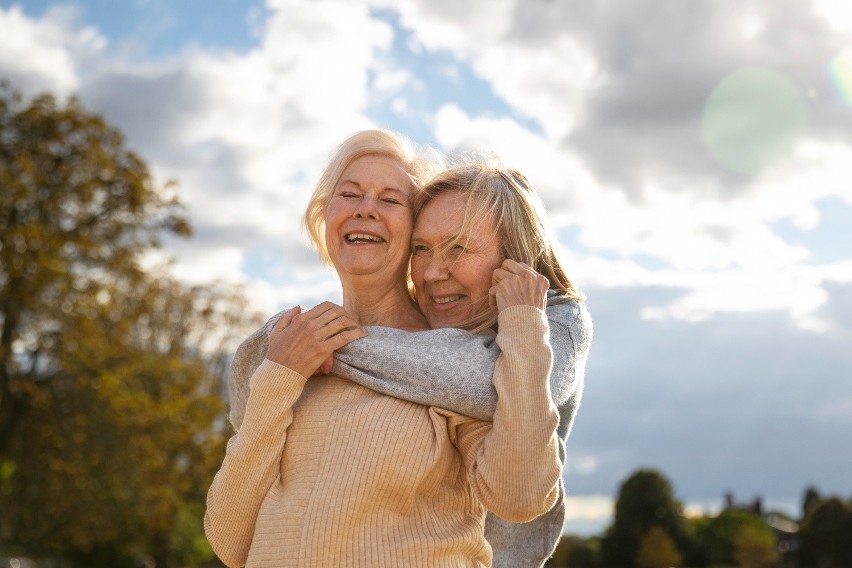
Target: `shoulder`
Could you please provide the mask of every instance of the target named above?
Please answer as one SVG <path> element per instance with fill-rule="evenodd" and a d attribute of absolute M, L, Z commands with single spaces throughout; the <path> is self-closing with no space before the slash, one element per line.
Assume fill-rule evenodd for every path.
<path fill-rule="evenodd" d="M 546 309 L 546 313 L 550 324 L 570 329 L 573 334 L 584 336 L 591 336 L 593 331 L 593 325 L 591 316 L 585 303 L 574 300 L 560 301 L 557 295 L 553 294 L 548 296 L 548 305 Z"/>
<path fill-rule="evenodd" d="M 237 349 L 231 364 L 231 374 L 232 380 L 240 381 L 250 376 L 261 363 L 265 357 L 268 345 L 270 333 L 277 322 L 289 310 L 284 310 L 272 316 L 263 326 L 258 329 L 242 342 Z"/>
<path fill-rule="evenodd" d="M 548 304 L 546 311 L 550 328 L 550 340 L 553 347 L 561 351 L 566 349 L 573 353 L 575 357 L 581 356 L 589 351 L 593 335 L 593 325 L 591 316 L 585 302 L 573 300 L 560 301 L 560 297 L 552 293 L 548 298 Z"/>

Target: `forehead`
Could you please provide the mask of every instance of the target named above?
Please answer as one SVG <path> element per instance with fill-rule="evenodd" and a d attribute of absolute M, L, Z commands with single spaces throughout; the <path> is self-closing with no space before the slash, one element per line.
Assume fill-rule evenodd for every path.
<path fill-rule="evenodd" d="M 341 174 L 338 185 L 347 183 L 361 186 L 402 190 L 409 191 L 412 186 L 411 178 L 401 162 L 393 157 L 371 154 L 358 157 L 348 164 Z"/>
<path fill-rule="evenodd" d="M 415 223 L 413 238 L 417 239 L 440 240 L 453 239 L 460 236 L 462 232 L 467 231 L 465 237 L 475 241 L 489 241 L 496 235 L 496 224 L 490 216 L 481 222 L 465 227 L 466 217 L 467 196 L 457 191 L 451 191 L 439 195 L 431 200 L 421 211 Z"/>

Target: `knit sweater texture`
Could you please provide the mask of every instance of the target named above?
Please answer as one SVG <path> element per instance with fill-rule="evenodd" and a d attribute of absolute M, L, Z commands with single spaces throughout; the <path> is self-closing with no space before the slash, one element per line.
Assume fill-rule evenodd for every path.
<path fill-rule="evenodd" d="M 486 509 L 515 522 L 528 521 L 550 509 L 557 499 L 561 467 L 556 430 L 559 418 L 551 399 L 548 379 L 552 355 L 548 340 L 548 325 L 544 313 L 530 306 L 515 306 L 500 313 L 498 343 L 502 351 L 493 376 L 498 401 L 492 421 L 478 420 L 447 410 L 390 397 L 338 377 L 325 376 L 307 379 L 287 368 L 265 359 L 253 374 L 241 429 L 229 441 L 225 459 L 208 493 L 205 531 L 216 553 L 229 566 L 265 567 L 300 566 L 491 566 L 491 549 L 483 534 Z"/>
<path fill-rule="evenodd" d="M 412 333 L 386 327 L 368 327 L 369 335 L 336 352 L 333 373 L 384 394 L 430 406 L 436 406 L 483 420 L 492 420 L 497 404 L 497 395 L 492 379 L 500 348 L 493 335 L 478 335 L 450 328 Z M 593 334 L 592 320 L 584 303 L 560 302 L 555 292 L 550 292 L 546 312 L 550 330 L 549 340 L 554 355 L 549 388 L 560 417 L 558 429 L 560 462 L 566 461 L 566 444 L 582 397 L 586 364 Z M 561 536 L 565 515 L 565 489 L 561 480 L 557 502 L 552 509 L 529 523 L 511 523 L 492 513 L 487 514 L 485 535 L 493 550 L 493 568 L 539 568 L 552 555 Z M 231 422 L 237 430 L 242 423 L 249 391 L 249 378 L 265 357 L 270 330 L 285 312 L 279 312 L 240 345 L 232 362 L 229 389 Z"/>

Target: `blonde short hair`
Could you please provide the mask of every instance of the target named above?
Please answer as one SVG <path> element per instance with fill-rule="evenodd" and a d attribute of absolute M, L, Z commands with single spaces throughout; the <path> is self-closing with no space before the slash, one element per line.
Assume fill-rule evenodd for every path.
<path fill-rule="evenodd" d="M 556 239 L 550 227 L 547 213 L 543 203 L 526 176 L 517 170 L 501 166 L 497 158 L 469 157 L 462 164 L 443 171 L 430 180 L 416 196 L 413 205 L 415 221 L 426 206 L 439 195 L 448 192 L 456 192 L 466 196 L 465 214 L 462 228 L 457 240 L 463 240 L 472 228 L 483 222 L 494 221 L 503 257 L 527 264 L 548 279 L 550 289 L 557 292 L 557 298 L 549 300 L 550 304 L 571 301 L 583 301 L 583 295 L 572 283 L 557 254 L 554 245 Z M 493 326 L 496 321 L 496 311 L 483 305 L 483 314 L 462 325 L 469 329 L 481 330 Z M 455 243 L 445 243 L 445 247 Z"/>
<path fill-rule="evenodd" d="M 423 183 L 434 171 L 436 164 L 425 155 L 418 152 L 408 138 L 397 133 L 381 129 L 372 129 L 355 133 L 341 143 L 335 151 L 317 183 L 307 206 L 304 217 L 304 225 L 312 243 L 325 263 L 331 264 L 325 240 L 325 209 L 344 171 L 355 160 L 366 155 L 375 155 L 388 157 L 397 161 L 410 178 L 414 189 L 419 189 Z"/>

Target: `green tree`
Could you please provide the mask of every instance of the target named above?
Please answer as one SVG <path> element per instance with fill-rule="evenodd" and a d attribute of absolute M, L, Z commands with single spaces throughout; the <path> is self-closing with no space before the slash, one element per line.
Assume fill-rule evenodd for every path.
<path fill-rule="evenodd" d="M 45 388 L 44 380 L 35 381 L 42 359 L 48 357 L 59 331 L 57 320 L 61 314 L 81 314 L 90 308 L 90 298 L 97 296 L 106 286 L 131 283 L 140 276 L 139 254 L 156 245 L 162 234 L 189 235 L 189 228 L 176 198 L 155 187 L 144 163 L 124 146 L 123 137 L 99 117 L 85 112 L 77 100 L 72 100 L 62 107 L 49 95 L 40 96 L 27 104 L 5 84 L 0 87 L 0 280 L 0 459 L 36 390 Z"/>
<path fill-rule="evenodd" d="M 157 245 L 163 234 L 189 234 L 177 200 L 152 185 L 144 163 L 124 148 L 120 134 L 72 101 L 60 108 L 51 96 L 38 97 L 28 104 L 6 90 L 0 98 L 0 238 L 0 316 L 3 326 L 0 344 L 0 545 L 33 555 L 65 558 L 77 566 L 133 566 L 143 557 L 151 558 L 159 568 L 212 555 L 204 545 L 201 524 L 205 492 L 220 461 L 229 427 L 225 421 L 223 387 L 226 360 L 223 349 L 256 324 L 236 290 L 214 285 L 190 288 L 177 283 L 163 270 L 143 272 L 138 257 Z"/>
<path fill-rule="evenodd" d="M 636 561 L 636 565 L 640 568 L 667 568 L 681 566 L 683 562 L 683 558 L 671 538 L 663 527 L 659 525 L 654 525 L 644 534 L 640 540 Z"/>
<path fill-rule="evenodd" d="M 774 537 L 771 529 L 765 521 L 751 511 L 736 509 L 726 509 L 702 526 L 698 534 L 698 540 L 702 558 L 709 565 L 735 565 L 739 564 L 738 553 L 738 543 L 743 547 L 757 547 L 768 539 L 772 544 L 774 551 Z M 746 554 L 745 549 L 741 553 Z M 745 532 L 745 536 L 740 536 Z"/>
<path fill-rule="evenodd" d="M 804 567 L 835 568 L 852 566 L 852 503 L 844 502 L 838 498 L 832 497 L 820 501 L 803 520 L 800 529 L 799 565 Z"/>
<path fill-rule="evenodd" d="M 608 529 L 602 541 L 602 565 L 612 568 L 629 568 L 635 566 L 641 539 L 653 526 L 660 526 L 668 534 L 681 554 L 688 545 L 688 541 L 684 519 L 682 505 L 675 498 L 671 484 L 662 474 L 654 470 L 639 470 L 633 474 L 621 485 L 615 507 L 614 524 Z"/>
<path fill-rule="evenodd" d="M 737 565 L 743 568 L 771 568 L 778 565 L 780 556 L 777 550 L 774 535 L 768 526 L 762 527 L 755 525 L 746 525 L 739 530 L 734 539 L 734 555 Z"/>
<path fill-rule="evenodd" d="M 600 561 L 600 539 L 596 537 L 587 539 L 576 536 L 567 535 L 562 537 L 552 558 L 544 565 L 548 568 L 597 568 L 601 566 Z"/>
<path fill-rule="evenodd" d="M 822 500 L 822 498 L 815 486 L 808 486 L 803 494 L 802 503 L 802 519 L 806 518 Z"/>

